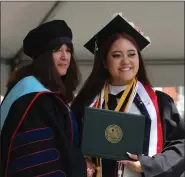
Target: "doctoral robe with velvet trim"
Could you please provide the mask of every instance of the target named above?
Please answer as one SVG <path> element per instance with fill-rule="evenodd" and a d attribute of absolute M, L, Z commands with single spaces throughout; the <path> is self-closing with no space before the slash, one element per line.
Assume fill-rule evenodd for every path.
<path fill-rule="evenodd" d="M 21 96 L 12 103 L 5 120 L 1 133 L 1 171 L 3 177 L 76 177 L 86 177 L 86 172 L 84 159 L 80 149 L 80 140 L 78 134 L 78 124 L 74 116 L 68 107 L 62 94 L 47 92 L 43 89 L 43 92 L 30 92 Z"/>

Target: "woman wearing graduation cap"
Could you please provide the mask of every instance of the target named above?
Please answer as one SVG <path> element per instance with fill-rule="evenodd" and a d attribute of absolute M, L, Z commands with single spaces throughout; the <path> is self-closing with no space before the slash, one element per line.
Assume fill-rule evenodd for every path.
<path fill-rule="evenodd" d="M 134 160 L 122 161 L 117 162 L 113 160 L 102 159 L 97 163 L 99 164 L 98 169 L 101 169 L 97 176 L 110 177 L 142 177 L 180 177 L 183 173 L 185 164 L 184 159 L 184 139 L 185 135 L 184 122 L 180 116 L 174 103 L 171 97 L 162 92 L 157 91 L 155 92 L 152 88 L 146 72 L 144 62 L 141 55 L 141 51 L 150 44 L 149 38 L 144 36 L 143 33 L 136 28 L 133 23 L 130 23 L 119 15 L 118 15 L 109 23 L 88 42 L 84 45 L 88 50 L 95 55 L 94 67 L 90 75 L 74 101 L 73 100 L 72 109 L 79 118 L 83 118 L 84 108 L 86 106 L 103 109 L 126 112 L 145 115 L 145 118 L 151 120 L 151 128 L 145 130 L 145 140 L 143 146 L 143 154 L 138 157 L 137 155 L 128 153 L 129 157 Z"/>
<path fill-rule="evenodd" d="M 1 161 L 3 177 L 47 177 L 81 177 L 86 176 L 86 170 L 83 156 L 81 153 L 79 145 L 80 144 L 78 123 L 69 108 L 68 104 L 73 98 L 73 92 L 76 88 L 79 82 L 79 75 L 75 60 L 73 55 L 74 53 L 72 41 L 72 32 L 64 20 L 55 20 L 46 23 L 30 31 L 25 38 L 23 42 L 23 49 L 24 53 L 33 59 L 32 64 L 17 70 L 13 74 L 8 84 L 8 92 L 5 97 L 1 106 L 1 125 L 3 125 L 1 135 Z"/>

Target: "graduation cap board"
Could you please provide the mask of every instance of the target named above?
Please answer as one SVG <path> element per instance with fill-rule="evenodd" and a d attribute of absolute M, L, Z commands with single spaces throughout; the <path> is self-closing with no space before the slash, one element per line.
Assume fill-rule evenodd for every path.
<path fill-rule="evenodd" d="M 120 33 L 122 32 L 126 33 L 132 37 L 136 42 L 138 45 L 140 49 L 140 51 L 144 49 L 146 47 L 151 43 L 150 39 L 148 36 L 144 36 L 144 33 L 139 30 L 132 22 L 128 22 L 128 21 L 118 14 L 114 19 L 113 19 L 102 29 L 88 41 L 84 46 L 87 49 L 92 53 L 94 54 L 95 52 L 96 47 L 98 48 L 111 36 L 116 33 Z"/>

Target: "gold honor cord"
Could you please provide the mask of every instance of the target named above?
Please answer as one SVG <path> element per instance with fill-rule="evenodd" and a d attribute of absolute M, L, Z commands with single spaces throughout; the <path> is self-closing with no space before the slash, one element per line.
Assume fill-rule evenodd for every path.
<path fill-rule="evenodd" d="M 126 105 L 125 110 L 128 107 L 130 100 L 132 97 L 133 96 L 136 84 L 136 79 L 133 79 L 131 83 L 128 85 L 126 89 L 122 95 L 120 100 L 119 101 L 117 106 L 115 110 L 116 111 L 118 112 L 121 108 L 125 100 L 131 89 L 132 89 L 132 90 L 129 100 Z M 109 86 L 108 82 L 107 82 L 104 89 L 104 95 L 105 105 L 105 109 L 109 110 L 108 109 L 108 92 L 109 94 L 108 86 Z M 97 166 L 96 169 L 96 177 L 101 177 L 101 167 L 99 161 L 100 160 L 97 156 L 96 161 Z M 99 100 L 100 102 L 100 97 L 99 97 L 95 105 L 95 108 L 99 107 L 98 106 Z"/>
<path fill-rule="evenodd" d="M 135 89 L 134 89 L 136 85 L 136 79 L 133 79 L 131 83 L 127 86 L 118 103 L 114 111 L 118 112 L 118 110 L 119 112 L 123 104 L 131 89 L 132 87 L 132 92 L 129 98 L 129 101 L 128 101 L 126 106 L 127 108 L 130 101 L 130 99 L 131 99 Z M 105 104 L 105 108 L 106 110 L 110 109 L 108 107 L 108 95 L 109 91 L 108 86 L 109 85 L 108 82 L 107 82 L 104 89 L 104 94 L 105 92 L 104 96 Z"/>
<path fill-rule="evenodd" d="M 96 169 L 97 173 L 96 171 L 96 177 L 101 177 L 101 171 L 100 173 L 101 169 L 99 161 L 99 158 L 97 156 L 96 161 L 97 165 Z"/>
<path fill-rule="evenodd" d="M 134 82 L 132 91 L 128 101 L 126 104 L 126 105 L 123 111 L 124 113 L 126 111 L 130 103 L 132 97 L 133 97 L 135 90 L 136 84 L 136 82 L 137 84 L 136 79 L 134 79 Z"/>

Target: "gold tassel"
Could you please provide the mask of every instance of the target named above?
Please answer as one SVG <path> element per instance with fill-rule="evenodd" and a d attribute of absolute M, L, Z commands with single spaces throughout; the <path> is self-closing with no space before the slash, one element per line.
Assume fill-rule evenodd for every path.
<path fill-rule="evenodd" d="M 96 177 L 101 177 L 101 169 L 100 165 L 99 160 L 100 159 L 96 158 L 97 165 L 96 169 L 97 173 L 96 171 Z"/>

